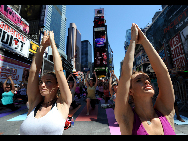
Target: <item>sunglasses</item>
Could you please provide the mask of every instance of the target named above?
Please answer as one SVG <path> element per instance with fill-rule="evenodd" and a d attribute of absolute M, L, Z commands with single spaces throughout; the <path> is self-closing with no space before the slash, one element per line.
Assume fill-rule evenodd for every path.
<path fill-rule="evenodd" d="M 8 88 L 12 88 L 10 87 L 5 87 Z"/>

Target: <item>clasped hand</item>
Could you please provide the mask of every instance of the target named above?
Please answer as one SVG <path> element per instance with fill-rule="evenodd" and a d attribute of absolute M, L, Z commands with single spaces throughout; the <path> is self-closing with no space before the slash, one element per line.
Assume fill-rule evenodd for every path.
<path fill-rule="evenodd" d="M 44 35 L 42 39 L 41 45 L 44 47 L 48 47 L 49 46 L 54 42 L 55 43 L 54 39 L 54 35 L 53 31 L 47 31 L 49 30 L 45 31 L 44 30 Z"/>
<path fill-rule="evenodd" d="M 132 22 L 131 33 L 131 40 L 136 42 L 136 44 L 142 44 L 142 41 L 147 38 L 145 36 L 144 34 L 138 26 L 137 24 L 133 23 Z"/>

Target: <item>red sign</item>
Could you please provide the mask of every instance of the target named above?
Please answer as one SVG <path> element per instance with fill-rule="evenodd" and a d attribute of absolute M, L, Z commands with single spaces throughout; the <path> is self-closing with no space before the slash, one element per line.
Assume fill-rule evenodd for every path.
<path fill-rule="evenodd" d="M 0 5 L 0 13 L 2 14 L 7 18 L 13 23 L 18 26 L 21 30 L 28 34 L 29 32 L 29 23 L 27 22 L 22 18 L 21 17 L 14 9 L 7 5 Z"/>
<path fill-rule="evenodd" d="M 185 67 L 185 61 L 186 63 L 185 56 L 183 48 L 179 34 L 179 32 L 176 36 L 171 39 L 169 43 L 171 47 L 172 58 L 174 63 L 174 67 L 176 68 L 181 67 Z"/>

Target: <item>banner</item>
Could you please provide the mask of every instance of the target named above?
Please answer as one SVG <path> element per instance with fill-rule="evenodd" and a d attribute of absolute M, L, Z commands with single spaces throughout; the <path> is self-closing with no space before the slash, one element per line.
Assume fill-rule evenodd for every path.
<path fill-rule="evenodd" d="M 7 77 L 11 75 L 14 82 L 16 84 L 20 83 L 22 80 L 22 76 L 25 75 L 23 76 L 27 75 L 27 78 L 29 73 L 26 74 L 26 70 L 29 70 L 30 66 L 30 65 L 20 61 L 7 57 L 3 55 L 0 55 L 0 82 L 1 80 L 4 84 L 4 82 L 7 78 Z"/>
<path fill-rule="evenodd" d="M 13 8 L 10 7 L 12 6 L 4 5 L 0 5 L 0 13 L 6 17 L 8 19 L 14 24 L 17 26 L 23 31 L 28 34 L 29 32 L 29 23 L 27 22 L 22 18 L 21 17 Z"/>
<path fill-rule="evenodd" d="M 28 57 L 29 53 L 30 41 L 23 35 L 18 32 L 12 27 L 11 27 L 7 24 L 4 22 L 0 20 L 0 47 L 6 48 L 7 49 L 13 52 L 15 52 L 25 57 Z"/>
<path fill-rule="evenodd" d="M 39 47 L 40 46 L 33 41 L 30 42 L 30 47 L 29 51 L 33 53 L 36 53 Z"/>
<path fill-rule="evenodd" d="M 169 41 L 169 43 L 171 47 L 172 58 L 174 63 L 174 67 L 176 68 L 181 67 L 179 68 L 184 67 L 185 67 L 185 62 L 186 62 L 185 58 L 185 54 L 184 53 L 183 48 L 180 37 L 179 33 Z"/>
<path fill-rule="evenodd" d="M 168 5 L 160 14 L 156 20 L 150 26 L 147 30 L 146 33 L 147 38 L 148 38 L 151 43 L 155 48 L 158 51 L 162 46 L 164 42 L 168 43 L 171 38 L 175 36 L 178 32 L 183 30 L 186 26 L 188 23 L 188 5 Z"/>
<path fill-rule="evenodd" d="M 104 16 L 104 8 L 99 8 L 101 9 L 94 9 L 95 13 L 95 16 Z"/>

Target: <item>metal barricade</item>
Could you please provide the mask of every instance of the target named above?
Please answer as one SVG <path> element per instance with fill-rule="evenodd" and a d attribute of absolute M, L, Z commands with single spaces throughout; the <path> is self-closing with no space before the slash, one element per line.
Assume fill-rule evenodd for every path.
<path fill-rule="evenodd" d="M 188 100 L 187 97 L 188 97 L 187 94 L 188 89 L 187 84 L 187 82 L 183 83 L 181 83 L 178 81 L 177 81 L 173 83 L 174 87 L 174 90 L 176 94 L 178 103 L 181 103 L 182 105 L 180 109 L 179 107 L 179 111 L 181 111 L 185 106 L 188 110 L 187 101 Z"/>

